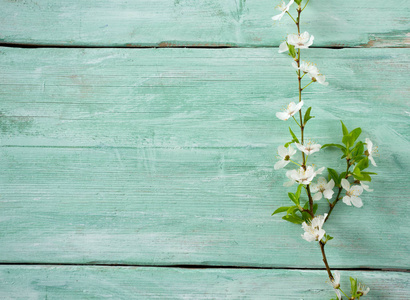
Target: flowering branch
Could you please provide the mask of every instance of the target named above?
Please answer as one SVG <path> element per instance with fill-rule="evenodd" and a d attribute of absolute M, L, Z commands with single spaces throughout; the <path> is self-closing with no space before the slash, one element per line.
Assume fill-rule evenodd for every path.
<path fill-rule="evenodd" d="M 287 144 L 278 147 L 279 160 L 273 167 L 277 170 L 285 167 L 291 162 L 299 167 L 298 169 L 291 169 L 286 172 L 286 177 L 290 180 L 283 185 L 289 187 L 296 183 L 299 185 L 295 193 L 288 192 L 288 196 L 293 204 L 289 206 L 278 207 L 272 215 L 286 212 L 282 219 L 295 224 L 301 224 L 304 230 L 303 239 L 309 242 L 317 241 L 320 247 L 323 259 L 329 279 L 338 299 L 342 299 L 342 294 L 348 299 L 359 299 L 367 294 L 370 290 L 350 276 L 351 288 L 351 296 L 347 295 L 340 287 L 340 275 L 338 271 L 332 272 L 325 253 L 325 246 L 327 242 L 333 239 L 322 227 L 329 218 L 339 200 L 343 199 L 344 204 L 361 208 L 363 203 L 360 197 L 364 190 L 372 192 L 367 183 L 371 181 L 371 175 L 377 174 L 364 171 L 369 165 L 369 161 L 376 166 L 373 156 L 375 149 L 372 142 L 368 139 L 363 142 L 358 140 L 362 130 L 358 127 L 349 132 L 345 125 L 341 122 L 343 135 L 342 144 L 331 143 L 321 146 L 310 141 L 305 143 L 305 128 L 309 120 L 315 117 L 310 115 L 312 107 L 308 107 L 303 114 L 302 108 L 304 104 L 301 93 L 313 83 L 318 83 L 324 86 L 329 85 L 325 77 L 314 64 L 301 60 L 301 50 L 309 48 L 313 43 L 315 37 L 307 32 L 301 33 L 300 26 L 301 14 L 308 5 L 309 0 L 290 0 L 288 5 L 282 0 L 277 8 L 281 13 L 271 18 L 275 21 L 279 21 L 286 13 L 297 26 L 297 34 L 289 34 L 286 40 L 279 47 L 279 53 L 287 52 L 293 59 L 292 65 L 296 70 L 298 81 L 298 103 L 290 102 L 283 112 L 275 113 L 278 118 L 285 121 L 292 117 L 300 129 L 300 141 L 289 126 L 289 131 L 292 138 Z M 316 182 L 312 182 L 316 176 L 323 173 L 325 167 L 315 170 L 314 166 L 307 163 L 309 156 L 327 147 L 335 147 L 341 150 L 343 154 L 341 158 L 346 160 L 346 171 L 339 173 L 335 169 L 327 168 L 328 180 L 324 177 L 319 177 Z M 328 213 L 323 215 L 315 215 L 318 208 L 317 202 L 323 198 L 328 199 Z M 293 143 L 301 153 L 301 164 L 290 159 L 298 152 L 292 147 Z M 297 18 L 293 17 L 289 11 L 293 3 L 297 4 Z M 302 81 L 306 74 L 310 77 L 310 81 L 302 89 Z M 302 187 L 306 192 L 307 199 L 303 199 L 301 195 Z M 332 202 L 335 185 L 338 189 L 337 194 Z M 299 122 L 295 117 L 295 113 L 299 113 Z M 350 178 L 354 179 L 351 186 Z"/>

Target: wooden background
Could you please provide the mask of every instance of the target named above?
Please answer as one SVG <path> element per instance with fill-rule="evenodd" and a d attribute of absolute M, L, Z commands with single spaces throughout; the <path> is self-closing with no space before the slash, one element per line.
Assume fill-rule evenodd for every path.
<path fill-rule="evenodd" d="M 297 82 L 288 56 L 276 53 L 278 45 L 294 27 L 289 21 L 271 22 L 278 1 L 264 0 L 93 0 L 0 0 L 0 85 L 0 169 L 0 299 L 330 299 L 334 294 L 329 286 L 318 246 L 300 239 L 301 228 L 271 216 L 274 209 L 287 203 L 284 172 L 273 170 L 277 146 L 287 141 L 287 124 L 277 119 L 274 114 L 295 97 Z M 304 95 L 316 118 L 307 127 L 307 135 L 322 144 L 340 139 L 340 118 L 351 128 L 358 125 L 379 146 L 378 175 L 372 184 L 375 192 L 364 194 L 362 210 L 340 204 L 325 229 L 335 238 L 326 247 L 331 267 L 342 270 L 342 284 L 348 285 L 348 276 L 357 276 L 372 288 L 367 299 L 410 299 L 409 180 L 410 161 L 409 16 L 409 1 L 312 1 L 303 16 L 301 28 L 315 35 L 314 47 L 303 52 L 303 58 L 317 63 L 330 82 L 329 88 L 313 85 Z M 343 161 L 335 162 L 337 151 L 325 150 L 319 163 L 341 170 Z"/>

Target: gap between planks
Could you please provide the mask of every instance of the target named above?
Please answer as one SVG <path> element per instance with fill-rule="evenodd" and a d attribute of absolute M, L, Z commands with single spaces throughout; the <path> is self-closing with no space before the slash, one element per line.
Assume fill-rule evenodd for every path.
<path fill-rule="evenodd" d="M 28 48 L 32 49 L 41 48 L 92 48 L 100 48 L 105 49 L 109 48 L 114 49 L 156 49 L 169 48 L 173 49 L 177 48 L 208 49 L 218 49 L 241 48 L 279 48 L 275 45 L 269 46 L 264 45 L 260 46 L 251 45 L 253 46 L 227 45 L 173 45 L 171 44 L 164 46 L 160 44 L 150 45 L 132 45 L 118 46 L 84 45 L 65 45 L 43 44 L 36 44 L 14 43 L 0 43 L 0 47 L 17 48 Z M 364 47 L 352 46 L 332 46 L 318 47 L 312 46 L 309 48 L 318 49 L 330 49 L 337 50 L 342 49 L 357 48 L 359 49 Z M 404 48 L 406 47 L 392 46 L 390 47 L 382 47 L 385 48 Z M 378 47 L 368 47 L 371 48 L 380 48 Z"/>
<path fill-rule="evenodd" d="M 268 267 L 246 266 L 224 265 L 209 265 L 187 264 L 176 264 L 154 265 L 125 264 L 94 263 L 48 263 L 36 262 L 16 263 L 10 262 L 4 263 L 0 262 L 0 266 L 56 266 L 101 267 L 119 267 L 142 268 L 165 268 L 188 269 L 242 269 L 265 270 L 273 270 L 318 271 L 325 271 L 325 268 L 307 268 L 285 267 Z M 390 268 L 334 268 L 342 271 L 356 271 L 379 272 L 393 272 L 410 273 L 410 269 Z"/>

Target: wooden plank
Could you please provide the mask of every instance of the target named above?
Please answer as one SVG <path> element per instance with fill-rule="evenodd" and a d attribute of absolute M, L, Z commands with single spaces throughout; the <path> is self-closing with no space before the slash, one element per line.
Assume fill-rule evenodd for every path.
<path fill-rule="evenodd" d="M 208 47 L 231 46 L 278 46 L 287 33 L 296 31 L 289 19 L 276 24 L 270 18 L 278 12 L 274 8 L 280 1 L 263 0 L 253 1 L 237 0 L 233 1 L 205 0 L 155 0 L 151 1 L 105 0 L 68 0 L 64 1 L 42 0 L 32 1 L 12 0 L 1 0 L 0 22 L 2 26 L 0 40 L 4 43 L 17 43 L 41 45 L 100 46 L 118 46 L 131 47 L 154 46 L 164 47 L 183 46 L 203 46 Z M 335 1 L 322 2 L 312 1 L 303 15 L 302 30 L 307 30 L 316 36 L 315 46 L 336 47 L 356 46 L 373 47 L 409 47 L 409 25 L 410 5 L 408 0 L 398 0 L 392 5 L 384 0 L 373 0 L 371 4 L 354 0 L 347 0 L 342 3 Z"/>
<path fill-rule="evenodd" d="M 60 266 L 0 266 L 0 295 L 2 299 L 104 299 L 108 298 L 123 299 L 329 299 L 336 296 L 326 280 L 326 271 L 268 270 L 246 269 L 188 269 L 166 268 L 114 267 Z M 371 289 L 367 297 L 371 299 L 407 299 L 410 291 L 410 273 L 384 272 L 361 272 L 341 271 L 342 286 L 347 293 L 350 289 L 349 276 L 353 276 L 368 285 Z"/>
<path fill-rule="evenodd" d="M 0 225 L 0 258 L 4 262 L 99 263 L 125 263 L 151 265 L 185 264 L 296 267 L 322 267 L 319 248 L 300 239 L 301 229 L 269 215 L 275 208 L 286 204 L 286 188 L 282 187 L 284 174 L 273 170 L 275 148 L 286 140 L 286 123 L 275 118 L 274 113 L 295 96 L 292 68 L 288 57 L 279 55 L 272 49 L 226 49 L 220 50 L 166 49 L 3 49 L 0 54 L 3 75 L 0 80 L 2 144 L 0 166 L 2 221 Z M 409 223 L 403 222 L 409 214 L 407 176 L 410 165 L 408 154 L 409 139 L 407 74 L 409 61 L 407 49 L 351 49 L 337 50 L 311 49 L 308 57 L 319 64 L 331 83 L 329 87 L 314 86 L 306 94 L 306 101 L 313 106 L 316 118 L 308 129 L 308 136 L 322 143 L 333 141 L 340 131 L 338 119 L 343 118 L 349 127 L 360 124 L 380 148 L 379 174 L 373 185 L 375 193 L 363 195 L 365 208 L 357 209 L 341 204 L 326 228 L 335 238 L 328 247 L 330 265 L 337 267 L 409 268 Z M 329 162 L 337 153 L 329 150 L 323 157 L 323 164 L 337 168 L 343 163 Z"/>

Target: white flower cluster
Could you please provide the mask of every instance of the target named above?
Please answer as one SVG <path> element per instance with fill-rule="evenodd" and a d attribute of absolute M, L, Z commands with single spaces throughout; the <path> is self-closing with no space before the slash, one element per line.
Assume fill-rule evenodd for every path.
<path fill-rule="evenodd" d="M 343 135 L 342 144 L 330 144 L 322 145 L 306 139 L 304 130 L 308 121 L 314 117 L 310 115 L 311 106 L 303 114 L 302 109 L 304 105 L 302 98 L 302 93 L 310 84 L 315 83 L 325 86 L 329 85 L 325 77 L 315 64 L 301 59 L 301 49 L 306 49 L 313 45 L 315 37 L 308 32 L 300 32 L 300 17 L 309 2 L 302 0 L 291 0 L 286 4 L 285 0 L 279 0 L 282 2 L 275 8 L 281 12 L 271 18 L 275 21 L 280 21 L 286 13 L 297 26 L 297 34 L 288 34 L 285 41 L 279 45 L 279 53 L 287 52 L 293 59 L 292 65 L 296 72 L 298 79 L 299 103 L 291 102 L 281 111 L 276 113 L 277 118 L 284 121 L 293 119 L 301 131 L 300 141 L 289 126 L 292 141 L 278 147 L 278 160 L 274 166 L 275 170 L 285 168 L 291 163 L 298 167 L 285 171 L 288 179 L 283 185 L 287 187 L 298 184 L 297 193 L 288 193 L 289 198 L 293 202 L 292 206 L 284 206 L 277 209 L 273 214 L 285 212 L 284 220 L 297 224 L 301 224 L 304 231 L 302 238 L 309 242 L 318 241 L 322 251 L 323 259 L 333 288 L 338 299 L 342 299 L 342 293 L 349 299 L 358 299 L 368 293 L 370 289 L 360 283 L 350 276 L 352 296 L 347 296 L 340 287 L 340 273 L 336 271 L 332 272 L 328 264 L 324 250 L 325 244 L 333 238 L 322 228 L 339 200 L 349 206 L 362 207 L 364 203 L 360 197 L 364 191 L 373 191 L 369 186 L 373 173 L 364 171 L 370 164 L 377 166 L 373 156 L 377 151 L 370 139 L 366 138 L 365 142 L 357 141 L 362 131 L 361 128 L 355 128 L 350 132 L 342 122 Z M 347 171 L 340 173 L 328 167 L 329 179 L 318 175 L 322 174 L 326 168 L 322 167 L 318 168 L 307 159 L 325 147 L 338 147 L 343 153 L 342 159 L 346 159 L 347 165 Z M 314 202 L 319 201 L 326 198 L 329 211 L 323 215 L 315 215 L 318 207 Z M 294 18 L 289 10 L 294 3 L 298 4 L 296 17 Z M 308 200 L 300 198 L 302 189 L 306 191 Z M 303 79 L 311 78 L 307 85 L 301 85 Z M 292 158 L 300 151 L 300 160 Z M 335 192 L 334 188 L 338 189 L 334 199 Z"/>

